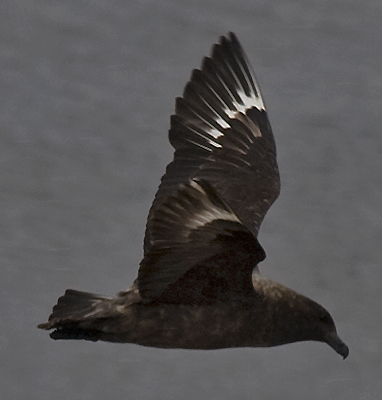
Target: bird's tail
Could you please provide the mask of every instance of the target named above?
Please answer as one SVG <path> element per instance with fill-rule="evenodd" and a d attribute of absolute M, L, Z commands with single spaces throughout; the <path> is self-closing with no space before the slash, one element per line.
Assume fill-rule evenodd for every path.
<path fill-rule="evenodd" d="M 52 339 L 81 339 L 93 341 L 100 340 L 102 333 L 102 328 L 107 320 L 113 318 L 116 311 L 113 299 L 89 293 L 68 289 L 63 296 L 59 298 L 57 303 L 54 307 L 52 313 L 49 317 L 48 322 L 38 325 L 38 328 L 46 330 L 55 329 L 50 335 Z"/>

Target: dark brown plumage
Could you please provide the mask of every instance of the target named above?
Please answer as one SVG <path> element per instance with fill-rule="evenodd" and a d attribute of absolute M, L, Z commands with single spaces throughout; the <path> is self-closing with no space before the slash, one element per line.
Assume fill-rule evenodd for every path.
<path fill-rule="evenodd" d="M 142 345 L 166 348 L 211 349 L 234 347 L 264 347 L 308 340 L 325 342 L 345 358 L 350 350 L 338 337 L 334 323 L 329 313 L 319 304 L 279 284 L 261 277 L 257 266 L 266 256 L 257 238 L 261 223 L 269 208 L 279 195 L 280 185 L 274 139 L 260 92 L 244 53 L 235 35 L 231 33 L 214 46 L 211 57 L 205 58 L 200 70 L 194 70 L 181 98 L 176 99 L 176 114 L 172 116 L 169 138 L 175 150 L 174 159 L 168 166 L 149 213 L 144 243 L 144 254 L 135 283 L 128 291 L 119 293 L 114 299 L 69 289 L 59 300 L 47 322 L 38 326 L 42 329 L 55 329 L 51 334 L 52 339 L 78 339 L 134 343 Z"/>

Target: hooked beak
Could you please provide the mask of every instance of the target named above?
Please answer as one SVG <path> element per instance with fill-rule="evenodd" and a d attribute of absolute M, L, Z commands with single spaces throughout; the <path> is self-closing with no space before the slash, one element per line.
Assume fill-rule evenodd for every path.
<path fill-rule="evenodd" d="M 349 354 L 349 349 L 347 345 L 340 339 L 336 333 L 337 332 L 334 332 L 329 335 L 328 336 L 326 342 L 339 354 L 345 359 Z"/>

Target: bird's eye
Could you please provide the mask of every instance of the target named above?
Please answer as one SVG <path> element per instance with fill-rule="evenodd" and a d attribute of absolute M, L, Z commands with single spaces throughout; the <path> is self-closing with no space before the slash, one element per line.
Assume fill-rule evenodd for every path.
<path fill-rule="evenodd" d="M 327 315 L 320 315 L 319 318 L 320 321 L 326 324 L 330 324 L 331 322 L 331 318 Z"/>

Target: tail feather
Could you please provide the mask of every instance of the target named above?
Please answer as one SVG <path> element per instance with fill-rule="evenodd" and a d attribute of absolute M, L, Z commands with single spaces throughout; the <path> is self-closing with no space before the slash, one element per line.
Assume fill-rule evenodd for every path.
<path fill-rule="evenodd" d="M 46 330 L 55 329 L 50 335 L 53 339 L 81 339 L 97 341 L 103 332 L 96 328 L 100 326 L 100 322 L 114 317 L 115 311 L 110 298 L 105 297 L 85 292 L 68 289 L 63 296 L 59 298 L 57 303 L 54 307 L 52 313 L 49 317 L 48 322 L 38 325 L 38 328 Z"/>

